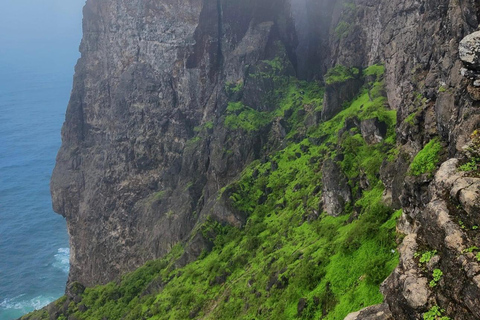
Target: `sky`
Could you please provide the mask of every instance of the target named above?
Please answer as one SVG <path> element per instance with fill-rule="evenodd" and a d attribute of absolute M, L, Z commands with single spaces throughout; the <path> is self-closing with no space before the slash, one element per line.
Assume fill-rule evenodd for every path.
<path fill-rule="evenodd" d="M 72 55 L 77 56 L 82 33 L 81 27 L 82 9 L 86 0 L 0 0 L 0 65 L 36 64 L 41 63 L 47 65 L 54 63 L 60 59 L 65 60 L 72 60 Z"/>
<path fill-rule="evenodd" d="M 81 16 L 82 10 L 85 0 L 0 0 L 0 48 L 25 46 L 30 44 L 47 45 L 50 43 L 60 41 L 74 41 L 78 42 L 81 34 Z"/>

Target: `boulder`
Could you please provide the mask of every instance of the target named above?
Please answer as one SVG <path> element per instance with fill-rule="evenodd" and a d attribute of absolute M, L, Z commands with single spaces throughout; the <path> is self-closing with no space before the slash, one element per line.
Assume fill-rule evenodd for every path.
<path fill-rule="evenodd" d="M 478 31 L 468 35 L 463 39 L 461 41 L 459 47 L 459 51 L 460 59 L 470 68 L 468 69 L 480 70 L 480 31 Z"/>

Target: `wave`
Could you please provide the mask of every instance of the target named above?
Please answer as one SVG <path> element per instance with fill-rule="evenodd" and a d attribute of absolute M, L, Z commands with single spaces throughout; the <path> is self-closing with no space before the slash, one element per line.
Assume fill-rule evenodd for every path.
<path fill-rule="evenodd" d="M 58 253 L 54 255 L 55 259 L 55 261 L 52 265 L 52 266 L 61 270 L 66 273 L 70 272 L 69 271 L 70 266 L 69 262 L 70 254 L 70 249 L 68 248 L 58 248 Z"/>
<path fill-rule="evenodd" d="M 0 309 L 11 310 L 20 310 L 25 313 L 43 308 L 51 302 L 55 300 L 55 297 L 45 296 L 39 296 L 29 299 L 25 299 L 25 293 L 10 299 L 7 298 L 0 302 Z"/>

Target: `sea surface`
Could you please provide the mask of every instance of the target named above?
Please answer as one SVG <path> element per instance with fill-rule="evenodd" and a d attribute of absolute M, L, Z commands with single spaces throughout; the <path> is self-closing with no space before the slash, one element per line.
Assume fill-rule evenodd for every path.
<path fill-rule="evenodd" d="M 78 49 L 81 33 L 81 7 L 85 1 L 78 1 L 76 8 L 69 8 L 73 14 L 56 21 L 71 24 L 66 30 L 76 30 L 61 37 L 42 31 L 42 25 L 37 28 L 41 31 L 36 35 L 33 28 L 28 35 L 15 35 L 15 28 L 4 34 L 0 33 L 0 320 L 15 319 L 26 313 L 42 307 L 63 295 L 69 269 L 69 248 L 66 224 L 63 218 L 52 211 L 49 182 L 61 140 L 60 134 L 71 89 L 75 63 L 79 56 Z M 17 0 L 1 6 L 4 11 L 11 5 L 11 11 L 18 10 L 12 6 L 31 4 L 27 1 Z M 56 12 L 54 17 L 41 17 L 50 22 L 62 13 Z M 56 0 L 45 0 L 42 5 L 54 4 Z M 31 8 L 33 15 L 36 8 Z M 26 18 L 31 19 L 25 11 Z M 61 19 L 77 19 L 73 21 Z"/>

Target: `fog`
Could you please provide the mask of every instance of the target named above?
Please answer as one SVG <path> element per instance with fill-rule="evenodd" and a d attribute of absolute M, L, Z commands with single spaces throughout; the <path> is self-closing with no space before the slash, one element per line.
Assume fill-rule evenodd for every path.
<path fill-rule="evenodd" d="M 82 10 L 85 0 L 0 0 L 0 48 L 22 46 L 32 44 L 32 45 L 45 44 L 61 41 L 77 42 L 81 34 L 81 16 Z"/>
<path fill-rule="evenodd" d="M 0 69 L 3 70 L 6 65 L 21 65 L 25 66 L 29 65 L 36 66 L 40 64 L 46 66 L 64 64 L 73 70 L 73 65 L 78 53 L 78 49 L 81 37 L 82 8 L 86 0 L 0 0 Z M 9 76 L 0 73 L 0 78 Z"/>

